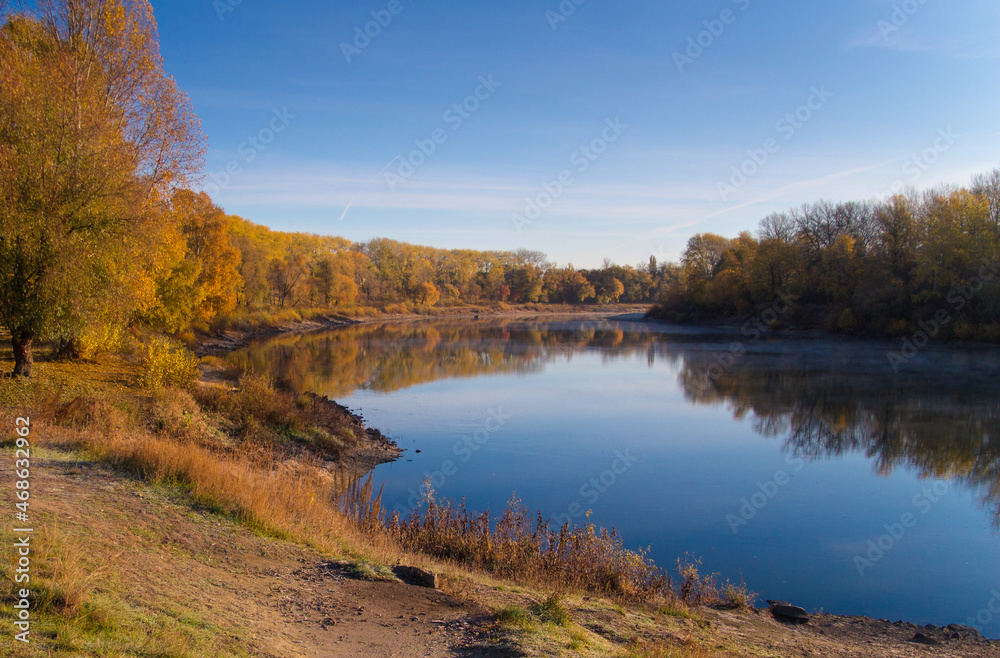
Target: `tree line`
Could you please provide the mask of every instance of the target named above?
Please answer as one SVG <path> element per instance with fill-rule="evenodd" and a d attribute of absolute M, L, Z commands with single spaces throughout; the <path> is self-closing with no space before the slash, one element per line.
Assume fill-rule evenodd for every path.
<path fill-rule="evenodd" d="M 904 336 L 920 331 L 933 337 L 1000 341 L 1000 171 L 975 176 L 971 184 L 896 195 L 886 199 L 838 203 L 822 201 L 764 217 L 755 234 L 744 232 L 732 239 L 706 232 L 690 238 L 681 258 L 679 274 L 650 315 L 680 322 L 714 321 L 750 317 L 782 299 L 783 315 L 768 318 L 772 325 L 822 329 L 849 334 Z"/>
<path fill-rule="evenodd" d="M 543 252 L 521 249 L 513 251 L 480 251 L 464 249 L 444 249 L 410 244 L 385 238 L 355 243 L 336 237 L 274 231 L 238 217 L 229 217 L 229 239 L 236 251 L 236 275 L 233 280 L 238 292 L 235 305 L 252 309 L 273 307 L 348 308 L 360 305 L 447 306 L 501 302 L 525 304 L 534 303 L 596 304 L 652 302 L 663 292 L 674 271 L 670 266 L 660 267 L 654 259 L 635 267 L 607 262 L 600 268 L 587 270 L 551 264 Z M 208 209 L 212 204 L 205 195 L 197 195 Z"/>
<path fill-rule="evenodd" d="M 224 212 L 205 193 L 183 189 L 174 193 L 162 218 L 171 265 L 154 278 L 156 305 L 141 317 L 148 322 L 174 332 L 234 312 L 276 309 L 324 309 L 351 311 L 363 306 L 407 310 L 419 307 L 511 303 L 525 304 L 544 303 L 579 304 L 650 303 L 666 291 L 678 268 L 672 264 L 658 265 L 655 258 L 636 267 L 606 262 L 601 268 L 586 270 L 551 264 L 544 253 L 530 250 L 492 251 L 435 248 L 381 238 L 355 243 L 341 237 L 277 231 Z"/>
<path fill-rule="evenodd" d="M 16 375 L 30 376 L 34 341 L 52 341 L 65 357 L 119 347 L 137 324 L 176 334 L 194 326 L 207 329 L 217 318 L 247 310 L 310 308 L 350 310 L 359 306 L 398 307 L 492 303 L 584 303 L 647 302 L 660 297 L 674 269 L 651 262 L 637 267 L 611 265 L 592 271 L 551 265 L 541 252 L 445 250 L 380 239 L 354 244 L 342 238 L 275 231 L 223 212 L 205 193 L 192 191 L 203 168 L 205 138 L 187 97 L 163 70 L 153 9 L 147 0 L 47 0 L 14 10 L 0 2 L 0 247 L 0 320 L 12 338 Z"/>

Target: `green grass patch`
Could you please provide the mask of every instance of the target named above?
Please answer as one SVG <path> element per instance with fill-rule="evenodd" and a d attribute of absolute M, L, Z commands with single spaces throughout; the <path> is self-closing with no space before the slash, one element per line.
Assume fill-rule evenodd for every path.
<path fill-rule="evenodd" d="M 382 565 L 377 565 L 364 560 L 356 560 L 349 563 L 346 567 L 346 571 L 349 576 L 361 580 L 379 582 L 399 582 L 399 580 L 393 573 L 389 567 Z"/>
<path fill-rule="evenodd" d="M 553 593 L 544 602 L 532 604 L 529 608 L 530 612 L 542 622 L 554 624 L 558 626 L 567 626 L 570 622 L 570 617 L 568 612 L 562 603 L 562 596 L 558 593 Z"/>
<path fill-rule="evenodd" d="M 495 612 L 495 622 L 502 628 L 509 630 L 518 630 L 526 632 L 531 632 L 534 628 L 534 619 L 530 612 L 524 608 L 516 605 L 509 605 Z"/>
<path fill-rule="evenodd" d="M 685 606 L 679 604 L 670 603 L 660 606 L 657 610 L 657 614 L 680 619 L 685 619 L 695 621 L 701 621 L 702 617 L 695 611 Z"/>

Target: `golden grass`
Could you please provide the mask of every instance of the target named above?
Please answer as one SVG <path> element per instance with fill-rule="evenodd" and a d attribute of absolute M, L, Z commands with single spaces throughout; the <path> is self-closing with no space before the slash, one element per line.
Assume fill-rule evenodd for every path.
<path fill-rule="evenodd" d="M 663 642 L 651 642 L 633 641 L 624 652 L 618 654 L 617 658 L 707 658 L 712 655 L 695 640 L 689 638 L 680 644 L 674 644 Z"/>
<path fill-rule="evenodd" d="M 157 483 L 176 483 L 185 486 L 196 504 L 211 511 L 225 514 L 264 534 L 281 538 L 294 537 L 324 552 L 335 554 L 343 553 L 347 547 L 363 539 L 357 529 L 334 505 L 349 483 L 315 466 L 299 463 L 283 463 L 263 468 L 258 461 L 237 456 L 226 456 L 193 443 L 179 443 L 171 439 L 150 435 L 117 433 L 94 442 L 85 441 L 84 446 L 90 453 L 125 470 Z"/>
<path fill-rule="evenodd" d="M 369 518 L 374 503 L 369 486 L 352 486 L 358 479 L 355 474 L 323 468 L 322 461 L 300 451 L 296 456 L 248 441 L 233 447 L 205 434 L 209 424 L 190 395 L 176 390 L 143 396 L 132 401 L 152 423 L 138 422 L 135 413 L 104 398 L 76 397 L 67 402 L 59 400 L 64 387 L 46 388 L 41 382 L 35 389 L 33 402 L 25 405 L 32 413 L 34 438 L 41 445 L 79 449 L 126 472 L 155 483 L 183 485 L 196 505 L 213 512 L 225 514 L 260 533 L 281 538 L 292 538 L 332 555 L 356 555 L 352 547 L 362 546 L 380 557 L 388 556 L 378 536 L 364 533 L 365 524 L 353 521 L 340 506 L 345 494 L 367 497 L 367 505 L 353 501 L 362 518 Z M 269 404 L 285 406 L 290 395 L 266 389 L 276 399 Z"/>
<path fill-rule="evenodd" d="M 628 550 L 615 530 L 598 529 L 591 525 L 581 528 L 571 528 L 568 523 L 556 530 L 539 514 L 533 516 L 514 497 L 500 517 L 493 524 L 488 513 L 474 513 L 466 510 L 464 504 L 456 508 L 448 504 L 436 504 L 429 495 L 427 512 L 400 519 L 395 513 L 385 524 L 389 536 L 402 547 L 466 566 L 478 568 L 502 578 L 562 590 L 581 591 L 639 603 L 672 601 L 677 598 L 672 578 L 647 558 L 644 552 Z"/>

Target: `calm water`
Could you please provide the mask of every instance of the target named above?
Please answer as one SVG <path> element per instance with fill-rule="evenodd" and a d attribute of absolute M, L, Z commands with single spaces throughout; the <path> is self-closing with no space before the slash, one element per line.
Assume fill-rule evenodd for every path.
<path fill-rule="evenodd" d="M 527 507 L 557 518 L 572 518 L 619 529 L 632 548 L 651 546 L 651 558 L 668 568 L 685 552 L 702 557 L 705 569 L 746 584 L 765 598 L 787 599 L 809 609 L 939 624 L 954 622 L 976 625 L 989 637 L 1000 637 L 1000 589 L 1000 383 L 1000 349 L 974 347 L 925 349 L 894 371 L 887 356 L 897 343 L 830 339 L 757 338 L 726 330 L 696 330 L 633 322 L 554 319 L 550 321 L 448 321 L 356 326 L 324 333 L 278 338 L 233 355 L 232 359 L 335 398 L 354 409 L 407 450 L 401 460 L 375 469 L 387 505 L 406 511 L 429 476 L 439 498 L 466 499 L 469 508 L 500 511 L 514 491 Z"/>

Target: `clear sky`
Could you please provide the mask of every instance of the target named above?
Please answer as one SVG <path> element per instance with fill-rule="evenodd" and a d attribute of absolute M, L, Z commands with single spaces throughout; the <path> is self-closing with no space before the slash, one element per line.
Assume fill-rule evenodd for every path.
<path fill-rule="evenodd" d="M 225 210 L 277 229 L 332 234 L 358 241 L 380 236 L 446 248 L 540 249 L 560 264 L 595 267 L 606 257 L 618 263 L 677 258 L 691 234 L 708 231 L 734 236 L 772 212 L 820 199 L 847 200 L 884 194 L 896 184 L 966 183 L 972 175 L 1000 165 L 1000 4 L 993 0 L 796 0 L 657 0 L 507 0 L 501 3 L 412 0 L 277 1 L 254 0 L 153 0 L 166 69 L 189 95 L 209 140 L 205 187 Z"/>

